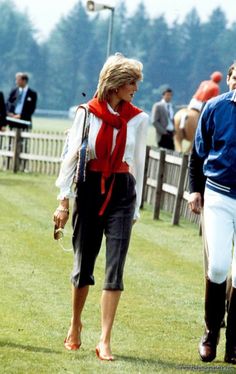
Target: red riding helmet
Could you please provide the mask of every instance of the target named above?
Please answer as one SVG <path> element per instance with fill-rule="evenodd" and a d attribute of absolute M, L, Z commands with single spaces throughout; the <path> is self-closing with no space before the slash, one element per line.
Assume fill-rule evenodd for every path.
<path fill-rule="evenodd" d="M 221 72 L 217 71 L 216 71 L 212 73 L 210 77 L 212 81 L 216 82 L 217 83 L 221 81 L 223 76 Z"/>

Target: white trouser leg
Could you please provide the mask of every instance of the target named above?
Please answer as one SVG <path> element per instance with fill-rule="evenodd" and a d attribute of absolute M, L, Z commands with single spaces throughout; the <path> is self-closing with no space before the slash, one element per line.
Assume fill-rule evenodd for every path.
<path fill-rule="evenodd" d="M 235 225 L 234 241 L 233 257 L 232 266 L 232 285 L 235 289 L 236 287 L 236 222 Z"/>
<path fill-rule="evenodd" d="M 235 234 L 236 210 L 236 200 L 229 197 L 206 188 L 204 199 L 204 220 L 206 237 L 209 254 L 208 277 L 213 282 L 219 284 L 226 280 L 232 259 L 232 248 L 233 238 Z M 235 252 L 233 262 L 234 274 L 236 271 Z M 236 280 L 235 275 L 232 275 L 234 280 Z"/>

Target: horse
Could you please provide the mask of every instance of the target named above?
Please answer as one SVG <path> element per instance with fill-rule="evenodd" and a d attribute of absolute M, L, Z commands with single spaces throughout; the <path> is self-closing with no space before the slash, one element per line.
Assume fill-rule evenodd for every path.
<path fill-rule="evenodd" d="M 189 144 L 185 150 L 185 152 L 189 152 L 191 149 L 198 121 L 200 114 L 200 112 L 194 109 L 188 109 L 186 106 L 175 113 L 174 118 L 175 134 L 174 136 L 175 150 L 179 152 L 184 152 L 183 141 L 184 140 L 188 141 L 190 143 Z M 180 128 L 181 118 L 185 115 L 185 119 L 183 128 Z"/>

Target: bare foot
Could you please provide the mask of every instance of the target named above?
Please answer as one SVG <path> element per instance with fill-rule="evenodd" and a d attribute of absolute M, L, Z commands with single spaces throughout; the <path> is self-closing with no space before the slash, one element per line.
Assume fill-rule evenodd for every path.
<path fill-rule="evenodd" d="M 96 353 L 97 357 L 101 360 L 112 361 L 114 360 L 114 356 L 112 356 L 111 352 L 110 345 L 106 343 L 101 342 L 97 345 L 96 349 Z"/>

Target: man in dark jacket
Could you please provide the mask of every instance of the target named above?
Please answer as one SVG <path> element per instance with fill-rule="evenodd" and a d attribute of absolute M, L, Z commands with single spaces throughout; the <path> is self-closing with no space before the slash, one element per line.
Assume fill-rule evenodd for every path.
<path fill-rule="evenodd" d="M 6 104 L 7 110 L 7 116 L 17 119 L 23 120 L 31 122 L 31 118 L 35 110 L 37 101 L 37 93 L 29 88 L 28 84 L 29 78 L 27 74 L 20 72 L 16 74 L 16 87 L 11 91 Z"/>
<path fill-rule="evenodd" d="M 6 124 L 6 111 L 4 97 L 3 92 L 0 91 L 0 131 Z"/>

